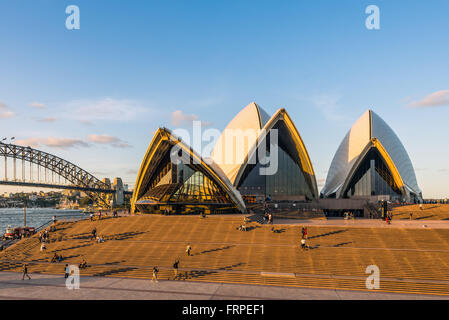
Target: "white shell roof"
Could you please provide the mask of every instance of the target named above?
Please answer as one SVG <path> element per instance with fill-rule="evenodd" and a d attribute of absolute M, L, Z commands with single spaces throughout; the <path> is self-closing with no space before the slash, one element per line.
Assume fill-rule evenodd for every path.
<path fill-rule="evenodd" d="M 394 163 L 403 181 L 408 192 L 412 192 L 418 195 L 422 192 L 418 186 L 413 166 L 409 157 L 403 145 L 397 136 L 384 120 L 371 110 L 367 110 L 355 123 L 346 135 L 338 148 L 330 166 L 325 185 L 321 192 L 325 197 L 335 193 L 339 196 L 343 185 L 349 173 L 365 148 L 371 141 L 374 138 L 378 139 L 385 149 Z"/>
<path fill-rule="evenodd" d="M 256 142 L 261 129 L 270 118 L 266 112 L 255 103 L 251 102 L 232 119 L 226 127 L 217 141 L 211 154 L 211 157 L 215 163 L 217 163 L 233 185 L 240 166 L 245 162 L 245 159 L 250 149 Z M 241 143 L 245 144 L 243 148 L 241 146 L 236 140 L 236 136 L 244 137 Z"/>

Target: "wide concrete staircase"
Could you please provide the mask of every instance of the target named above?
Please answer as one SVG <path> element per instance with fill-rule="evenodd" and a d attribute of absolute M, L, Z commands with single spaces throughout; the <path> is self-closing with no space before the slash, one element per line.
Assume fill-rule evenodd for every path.
<path fill-rule="evenodd" d="M 40 245 L 36 236 L 19 242 L 0 254 L 0 271 L 20 271 L 22 262 L 28 262 L 30 272 L 63 274 L 65 264 L 79 264 L 84 257 L 90 267 L 81 270 L 81 275 L 142 278 L 151 279 L 153 266 L 159 266 L 161 280 L 174 279 L 172 266 L 175 259 L 180 259 L 178 280 L 237 283 L 339 289 L 366 290 L 366 268 L 372 264 L 380 268 L 380 291 L 448 295 L 449 288 L 449 229 L 423 229 L 332 227 L 308 227 L 308 250 L 302 250 L 299 245 L 301 236 L 301 226 L 280 226 L 262 225 L 257 222 L 247 223 L 248 231 L 239 231 L 238 226 L 243 223 L 243 215 L 211 216 L 204 218 L 196 216 L 169 216 L 147 215 L 115 218 L 106 218 L 102 220 L 58 223 L 56 232 L 52 232 L 46 253 L 39 252 Z M 103 235 L 106 241 L 100 244 L 90 238 L 91 230 L 96 227 L 98 235 Z M 65 257 L 61 263 L 49 263 L 55 252 Z M 185 252 L 188 243 L 192 248 L 192 256 L 187 256 Z"/>

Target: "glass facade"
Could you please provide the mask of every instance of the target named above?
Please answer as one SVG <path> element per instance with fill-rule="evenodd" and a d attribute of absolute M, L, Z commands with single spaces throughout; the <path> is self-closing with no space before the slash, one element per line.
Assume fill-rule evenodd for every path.
<path fill-rule="evenodd" d="M 171 213 L 196 213 L 200 212 L 215 213 L 220 213 L 235 212 L 237 208 L 235 206 L 227 193 L 220 188 L 216 183 L 201 171 L 184 164 L 180 164 L 176 165 L 170 162 L 168 157 L 163 158 L 153 176 L 150 180 L 149 187 L 145 194 L 135 203 L 139 211 L 149 213 L 163 213 L 168 208 Z"/>
<path fill-rule="evenodd" d="M 387 195 L 395 199 L 400 199 L 402 196 L 401 191 L 395 182 L 389 169 L 376 148 L 372 148 L 367 154 L 355 172 L 347 188 L 343 194 L 343 197 L 360 196 Z"/>
<path fill-rule="evenodd" d="M 172 196 L 169 201 L 170 202 L 197 203 L 230 203 L 231 201 L 226 193 L 221 191 L 215 183 L 210 179 L 202 173 L 200 171 L 196 171 L 186 180 Z"/>
<path fill-rule="evenodd" d="M 166 180 L 163 178 L 165 177 L 171 172 L 172 164 L 171 165 L 169 154 L 166 154 L 162 159 L 158 166 L 158 168 L 154 175 L 150 177 L 150 181 L 147 185 L 147 191 L 157 186 L 162 180 Z"/>
<path fill-rule="evenodd" d="M 272 175 L 261 175 L 259 170 L 261 167 L 261 163 L 253 164 L 248 164 L 242 176 L 240 185 L 237 187 L 241 194 L 247 196 L 254 196 L 265 199 L 268 196 L 285 200 L 292 199 L 298 199 L 302 196 L 309 200 L 313 198 L 313 194 L 305 178 L 300 164 L 292 158 L 286 151 L 283 143 L 279 143 L 278 152 L 278 165 L 277 172 Z"/>

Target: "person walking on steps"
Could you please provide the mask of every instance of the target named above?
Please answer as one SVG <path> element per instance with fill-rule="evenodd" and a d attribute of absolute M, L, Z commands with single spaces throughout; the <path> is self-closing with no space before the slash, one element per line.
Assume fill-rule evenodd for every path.
<path fill-rule="evenodd" d="M 22 279 L 23 281 L 26 275 L 30 281 L 31 279 L 31 278 L 28 273 L 28 268 L 27 264 L 24 264 L 23 267 L 23 275 Z"/>
<path fill-rule="evenodd" d="M 304 251 L 306 248 L 306 242 L 305 238 L 302 238 L 301 241 L 301 247 Z"/>
<path fill-rule="evenodd" d="M 179 260 L 176 260 L 173 265 L 174 273 L 174 281 L 178 276 L 178 272 Z"/>
<path fill-rule="evenodd" d="M 158 273 L 159 271 L 156 265 L 154 268 L 153 266 L 153 272 L 152 281 L 157 283 L 158 281 Z"/>

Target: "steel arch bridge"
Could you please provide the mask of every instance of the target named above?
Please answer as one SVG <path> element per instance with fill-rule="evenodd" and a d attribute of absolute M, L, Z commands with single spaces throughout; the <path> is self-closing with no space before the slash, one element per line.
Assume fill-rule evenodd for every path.
<path fill-rule="evenodd" d="M 115 191 L 110 185 L 105 183 L 86 171 L 72 163 L 49 153 L 27 147 L 0 142 L 0 159 L 4 158 L 4 179 L 0 179 L 0 184 L 9 185 L 39 187 L 59 189 L 66 189 L 79 190 L 85 192 L 89 198 L 93 200 L 96 205 L 107 208 L 111 207 L 110 200 Z M 13 170 L 12 179 L 8 179 L 8 158 L 13 158 Z M 16 164 L 17 160 L 21 160 L 21 178 L 17 179 L 17 168 Z M 29 181 L 27 178 L 25 167 L 25 163 L 29 163 Z M 44 168 L 44 182 L 42 182 L 41 175 L 41 168 Z M 37 166 L 37 172 L 33 173 L 33 164 Z M 48 174 L 51 174 L 51 181 L 47 183 Z M 68 184 L 61 184 L 62 177 Z M 37 181 L 33 180 L 37 174 Z M 55 178 L 60 180 L 55 183 Z"/>

